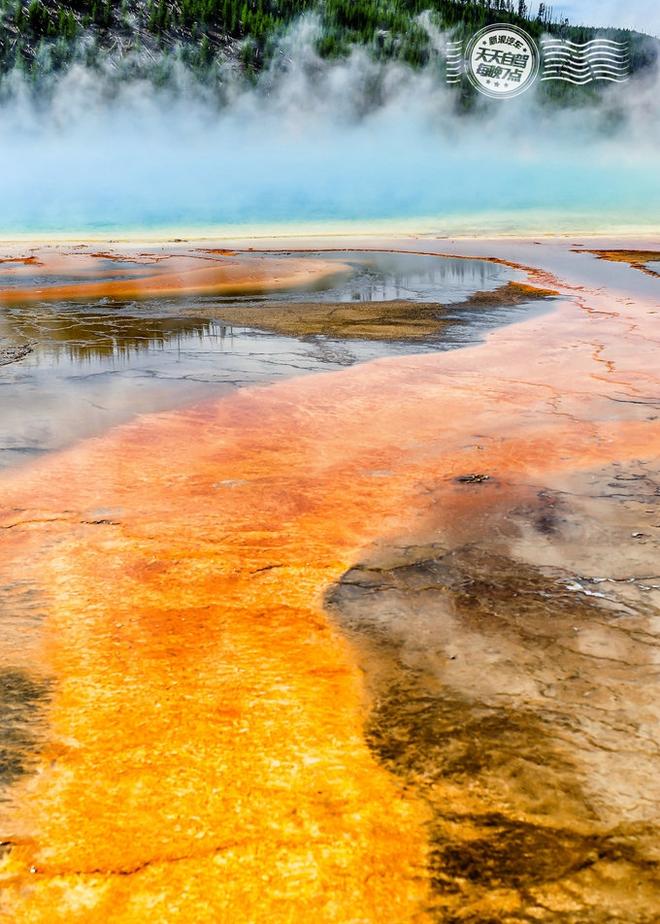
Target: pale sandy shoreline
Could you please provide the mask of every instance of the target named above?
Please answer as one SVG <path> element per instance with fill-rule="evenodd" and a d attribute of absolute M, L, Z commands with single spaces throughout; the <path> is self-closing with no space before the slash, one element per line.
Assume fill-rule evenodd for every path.
<path fill-rule="evenodd" d="M 317 232 L 301 229 L 287 233 L 273 229 L 261 234 L 190 234 L 173 237 L 164 233 L 151 235 L 141 232 L 126 232 L 119 235 L 28 234 L 3 237 L 0 231 L 0 258 L 11 259 L 31 253 L 31 248 L 56 249 L 65 246 L 84 254 L 87 249 L 105 245 L 117 252 L 134 253 L 137 247 L 167 248 L 168 253 L 186 250 L 193 252 L 216 248 L 218 253 L 273 253 L 361 251 L 378 250 L 437 254 L 448 253 L 469 256 L 478 249 L 480 255 L 486 252 L 484 248 L 492 243 L 499 256 L 506 248 L 518 245 L 545 245 L 561 248 L 577 246 L 585 249 L 623 246 L 631 250 L 660 245 L 660 224 L 657 229 L 644 228 L 614 229 L 598 232 L 588 231 L 496 234 L 492 233 L 443 235 L 421 232 L 407 232 L 394 228 L 377 232 L 364 227 L 359 230 L 334 232 L 327 230 Z"/>
<path fill-rule="evenodd" d="M 150 229 L 108 229 L 96 232 L 72 229 L 57 231 L 12 232 L 0 230 L 0 246 L 10 244 L 79 244 L 83 243 L 152 244 L 252 242 L 268 240 L 285 241 L 296 239 L 316 240 L 320 238 L 353 240 L 365 237 L 380 239 L 399 238 L 442 240 L 525 240 L 529 239 L 560 240 L 575 236 L 599 240 L 606 238 L 626 239 L 633 238 L 644 239 L 660 236 L 660 221 L 625 222 L 615 213 L 605 213 L 567 223 L 566 215 L 545 212 L 527 221 L 521 216 L 510 216 L 487 213 L 466 218 L 442 219 L 421 216 L 413 219 L 361 221 L 335 221 L 190 227 L 167 226 Z"/>

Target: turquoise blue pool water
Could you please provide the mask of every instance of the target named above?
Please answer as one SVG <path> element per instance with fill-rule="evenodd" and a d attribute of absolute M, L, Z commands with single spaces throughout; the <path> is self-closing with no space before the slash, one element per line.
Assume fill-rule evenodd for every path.
<path fill-rule="evenodd" d="M 394 119 L 352 127 L 314 130 L 269 124 L 260 131 L 258 120 L 248 126 L 224 122 L 184 126 L 156 120 L 143 129 L 135 118 L 90 124 L 73 130 L 40 129 L 18 134 L 0 126 L 0 235 L 66 233 L 101 234 L 125 231 L 227 231 L 259 227 L 406 224 L 416 230 L 450 234 L 491 232 L 504 233 L 574 230 L 608 232 L 627 227 L 656 229 L 660 212 L 660 175 L 656 156 L 638 154 L 625 146 L 585 144 L 574 138 L 549 142 L 535 139 L 532 125 L 523 134 L 487 127 L 459 140 L 442 131 L 422 130 L 419 124 Z"/>

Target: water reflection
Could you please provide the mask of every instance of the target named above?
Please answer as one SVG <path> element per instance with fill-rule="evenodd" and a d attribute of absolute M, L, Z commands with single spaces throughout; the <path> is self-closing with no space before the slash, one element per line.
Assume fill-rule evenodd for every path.
<path fill-rule="evenodd" d="M 149 299 L 169 289 L 183 290 L 172 294 L 175 301 L 187 290 L 187 297 L 204 301 L 204 291 L 217 302 L 233 304 L 308 300 L 311 293 L 318 302 L 352 302 L 401 300 L 450 304 L 463 300 L 476 291 L 491 291 L 515 275 L 509 268 L 483 260 L 471 260 L 410 253 L 332 251 L 276 253 L 252 251 L 238 255 L 218 254 L 215 250 L 194 253 L 143 254 L 131 259 L 102 253 L 44 254 L 33 262 L 5 260 L 0 273 L 0 299 L 9 304 L 19 301 L 82 299 L 93 303 L 104 297 Z M 277 279 L 288 274 L 292 284 L 280 290 Z"/>
<path fill-rule="evenodd" d="M 350 265 L 352 271 L 335 279 L 324 279 L 288 292 L 275 293 L 266 297 L 269 302 L 309 300 L 309 293 L 313 291 L 315 302 L 360 302 L 402 300 L 432 303 L 454 304 L 464 300 L 477 291 L 493 291 L 514 275 L 509 268 L 483 260 L 471 260 L 410 253 L 389 253 L 385 252 L 357 253 L 349 251 L 321 252 L 307 254 L 309 258 L 335 261 Z M 300 254 L 290 253 L 284 256 L 299 258 Z"/>
<path fill-rule="evenodd" d="M 494 290 L 516 274 L 506 268 L 480 260 L 463 260 L 406 254 L 341 252 L 303 255 L 311 260 L 325 259 L 350 266 L 349 274 L 340 268 L 310 288 L 301 287 L 264 298 L 201 296 L 124 299 L 56 300 L 7 303 L 0 307 L 0 345 L 6 352 L 29 345 L 31 352 L 20 360 L 0 367 L 0 469 L 95 434 L 139 415 L 179 407 L 243 386 L 321 370 L 338 369 L 356 362 L 388 356 L 450 348 L 480 339 L 484 331 L 507 320 L 512 311 L 481 309 L 463 314 L 458 306 L 448 316 L 452 322 L 440 340 L 416 344 L 275 335 L 222 323 L 222 311 L 230 305 L 263 307 L 284 302 L 345 302 L 396 299 L 457 305 L 476 291 Z M 106 273 L 114 269 L 136 271 L 136 261 L 97 254 L 92 265 Z M 9 269 L 23 277 L 35 272 L 34 262 L 14 262 Z M 6 271 L 0 277 L 6 283 Z"/>
<path fill-rule="evenodd" d="M 216 319 L 124 316 L 116 307 L 112 316 L 67 311 L 47 313 L 40 309 L 33 314 L 17 308 L 5 313 L 0 326 L 1 335 L 33 343 L 33 351 L 19 362 L 0 367 L 0 469 L 104 431 L 135 416 L 180 407 L 245 386 L 321 370 L 339 369 L 356 362 L 409 351 L 405 345 L 348 343 L 300 339 L 229 327 Z"/>
<path fill-rule="evenodd" d="M 218 333 L 212 322 L 195 318 L 157 317 L 139 317 L 119 313 L 122 306 L 115 304 L 110 315 L 95 313 L 80 313 L 79 309 L 59 312 L 37 308 L 9 308 L 0 319 L 0 335 L 16 342 L 38 342 L 43 350 L 65 357 L 74 363 L 108 359 L 130 361 L 136 354 L 164 349 L 168 345 L 186 346 L 188 337 L 197 338 L 201 346 L 205 336 Z"/>

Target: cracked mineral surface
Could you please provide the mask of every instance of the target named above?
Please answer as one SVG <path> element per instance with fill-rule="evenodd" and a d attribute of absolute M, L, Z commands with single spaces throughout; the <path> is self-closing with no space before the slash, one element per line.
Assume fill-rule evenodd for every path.
<path fill-rule="evenodd" d="M 357 344 L 319 339 L 317 374 L 261 374 L 230 390 L 130 406 L 123 417 L 101 417 L 53 442 L 35 440 L 40 458 L 15 457 L 0 477 L 0 687 L 7 714 L 0 814 L 0 913 L 11 922 L 369 922 L 648 924 L 657 919 L 659 784 L 658 666 L 660 493 L 660 294 L 657 277 L 588 251 L 622 246 L 616 242 L 489 242 L 423 241 L 424 250 L 505 267 L 556 298 L 443 351 L 438 343 Z M 6 395 L 36 387 L 44 345 L 0 373 Z M 90 319 L 72 306 L 35 301 L 30 308 L 39 325 L 50 311 L 66 353 L 68 318 L 79 333 Z M 103 316 L 95 348 L 119 363 L 122 346 L 110 342 L 126 306 L 108 304 L 92 311 Z M 65 403 L 79 413 L 88 395 L 77 333 L 78 384 L 69 372 Z M 145 367 L 156 366 L 164 312 L 149 330 L 125 334 L 151 340 Z M 3 318 L 25 323 L 27 309 L 11 298 Z M 625 247 L 644 254 L 660 250 L 656 241 L 627 242 Z M 21 274 L 39 270 L 29 256 L 15 266 Z M 420 250 L 420 241 L 400 241 L 391 249 Z M 206 322 L 197 309 L 186 338 Z M 128 313 L 142 319 L 151 309 L 142 302 Z M 287 349 L 306 350 L 308 341 L 292 337 Z M 165 364 L 175 379 L 182 370 L 171 355 Z"/>

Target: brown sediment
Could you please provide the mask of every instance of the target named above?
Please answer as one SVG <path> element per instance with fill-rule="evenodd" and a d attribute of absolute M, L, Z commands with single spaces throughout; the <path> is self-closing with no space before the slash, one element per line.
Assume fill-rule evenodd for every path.
<path fill-rule="evenodd" d="M 237 253 L 237 251 L 232 249 L 218 248 L 201 248 L 199 252 L 217 255 L 228 256 L 235 256 Z"/>
<path fill-rule="evenodd" d="M 31 344 L 23 344 L 21 345 L 6 347 L 0 346 L 0 366 L 8 365 L 20 361 L 33 352 L 34 348 Z"/>
<path fill-rule="evenodd" d="M 31 768 L 35 752 L 39 746 L 39 720 L 40 710 L 49 695 L 49 683 L 44 679 L 33 676 L 26 671 L 7 668 L 0 670 L 0 713 L 2 717 L 2 725 L 0 729 L 0 788 L 4 789 L 19 778 Z"/>
<path fill-rule="evenodd" d="M 100 252 L 91 254 L 45 251 L 39 254 L 39 276 L 49 279 L 45 285 L 41 278 L 37 284 L 27 277 L 24 286 L 3 287 L 0 274 L 0 302 L 7 304 L 40 301 L 110 298 L 140 298 L 154 296 L 175 296 L 197 294 L 256 294 L 309 284 L 347 270 L 339 263 L 321 260 L 287 260 L 266 256 L 245 259 L 241 257 L 206 259 L 185 254 L 143 255 L 139 261 L 131 253 L 125 256 Z M 6 262 L 24 264 L 13 271 L 15 276 L 28 275 L 36 257 Z M 99 261 L 132 263 L 131 270 L 116 266 L 109 270 L 99 266 Z M 58 282 L 58 277 L 67 277 L 66 282 Z M 101 274 L 105 279 L 93 278 Z"/>
<path fill-rule="evenodd" d="M 649 267 L 647 264 L 653 262 L 660 262 L 660 251 L 614 249 L 612 250 L 582 250 L 596 256 L 600 259 L 616 262 L 625 263 L 651 276 L 660 277 L 660 273 Z"/>
<path fill-rule="evenodd" d="M 89 251 L 85 253 L 85 257 L 94 260 L 100 260 L 123 264 L 128 263 L 133 263 L 144 266 L 152 263 L 156 263 L 169 258 L 169 254 L 157 254 L 146 252 L 142 252 L 138 254 L 128 253 L 117 253 L 110 251 Z"/>
<path fill-rule="evenodd" d="M 432 809 L 430 870 L 436 898 L 434 908 L 441 921 L 507 920 L 507 911 L 520 921 L 555 920 L 554 914 L 574 910 L 582 921 L 650 922 L 660 899 L 660 856 L 656 850 L 660 821 L 655 812 L 638 811 L 638 792 L 656 794 L 657 744 L 643 729 L 652 717 L 657 675 L 646 636 L 650 613 L 617 600 L 611 584 L 593 583 L 563 569 L 533 567 L 492 550 L 492 536 L 481 536 L 481 544 L 444 548 L 438 544 L 382 550 L 347 573 L 329 595 L 327 604 L 360 654 L 374 703 L 366 738 L 381 761 Z M 515 501 L 528 494 L 526 515 L 537 528 L 544 503 L 529 490 L 509 488 L 496 502 L 498 532 L 510 525 Z M 647 586 L 633 575 L 626 583 Z M 598 511 L 607 513 L 607 504 L 599 502 Z M 615 524 L 618 510 L 608 512 Z"/>
<path fill-rule="evenodd" d="M 0 258 L 0 264 L 18 264 L 24 266 L 40 266 L 41 264 L 37 257 L 33 256 L 25 257 L 17 256 L 19 257 L 14 257 Z"/>
<path fill-rule="evenodd" d="M 332 337 L 372 340 L 417 340 L 436 336 L 449 326 L 458 322 L 460 316 L 452 316 L 456 312 L 502 307 L 511 307 L 555 296 L 556 290 L 510 281 L 493 291 L 480 291 L 461 302 L 448 305 L 401 300 L 384 302 L 300 303 L 289 303 L 278 305 L 225 307 L 216 310 L 218 317 L 229 324 L 263 329 L 294 336 L 325 335 Z"/>
<path fill-rule="evenodd" d="M 13 845 L 2 862 L 6 920 L 31 922 L 245 921 L 507 921 L 533 910 L 537 920 L 598 921 L 643 921 L 640 904 L 654 898 L 651 884 L 634 878 L 649 859 L 639 839 L 657 801 L 657 779 L 630 772 L 631 800 L 601 821 L 588 811 L 591 797 L 577 762 L 566 761 L 556 739 L 565 714 L 548 730 L 530 708 L 514 722 L 516 705 L 487 705 L 494 715 L 489 725 L 466 696 L 448 688 L 450 721 L 444 728 L 446 749 L 457 739 L 452 787 L 413 760 L 414 786 L 388 754 L 415 736 L 410 722 L 395 734 L 411 673 L 399 668 L 401 701 L 373 709 L 365 743 L 364 726 L 371 705 L 356 658 L 323 608 L 326 596 L 360 560 L 369 566 L 372 544 L 434 529 L 458 550 L 447 562 L 441 548 L 409 558 L 415 574 L 456 609 L 459 628 L 501 633 L 531 655 L 524 674 L 550 682 L 554 660 L 574 657 L 552 647 L 572 618 L 591 630 L 601 613 L 558 596 L 556 626 L 540 611 L 541 601 L 556 602 L 549 578 L 489 548 L 470 553 L 460 530 L 477 531 L 502 493 L 521 504 L 521 494 L 506 485 L 536 484 L 625 461 L 637 466 L 660 456 L 657 320 L 640 304 L 612 305 L 607 293 L 590 293 L 590 312 L 565 303 L 552 314 L 493 334 L 485 345 L 452 353 L 375 362 L 355 369 L 243 392 L 184 412 L 149 416 L 1 479 L 2 584 L 21 574 L 48 594 L 40 669 L 54 680 L 47 745 L 40 751 L 39 773 L 16 782 L 2 811 L 0 839 Z M 525 805 L 510 806 L 525 780 L 525 764 L 558 771 L 541 777 L 564 803 L 564 816 L 539 824 L 541 783 Z M 589 862 L 594 850 L 600 857 L 592 880 L 548 893 L 552 857 L 559 876 Z M 482 684 L 490 672 L 481 659 L 462 667 L 461 683 Z M 527 615 L 548 624 L 549 646 L 525 636 Z M 534 514 L 546 536 L 555 528 L 557 512 L 544 502 Z M 441 730 L 434 704 L 428 721 L 414 720 L 430 740 Z M 615 834 L 625 824 L 636 825 L 634 851 Z M 540 886 L 535 905 L 520 906 L 520 891 Z M 630 535 L 615 548 L 620 561 L 639 540 Z M 461 719 L 475 720 L 471 755 Z M 446 795 L 448 808 L 440 816 L 430 792 Z M 643 717 L 650 748 L 657 747 L 656 729 Z M 443 773 L 452 757 L 443 746 L 436 752 Z M 651 624 L 634 627 L 641 639 L 653 638 Z M 644 671 L 645 693 L 652 698 L 655 680 Z M 533 868 L 524 873 L 515 852 L 527 855 Z M 507 754 L 490 760 L 499 736 Z"/>

